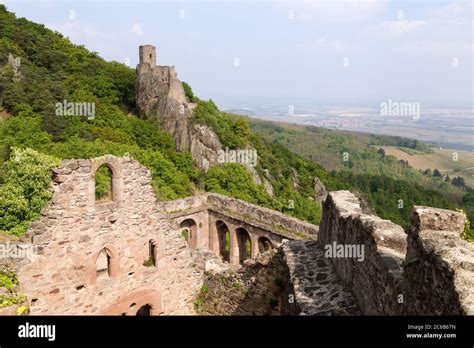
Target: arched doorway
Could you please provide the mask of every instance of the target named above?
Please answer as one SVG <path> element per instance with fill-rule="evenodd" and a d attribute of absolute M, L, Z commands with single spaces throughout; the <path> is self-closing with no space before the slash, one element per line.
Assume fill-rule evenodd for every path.
<path fill-rule="evenodd" d="M 273 249 L 273 245 L 270 240 L 266 237 L 260 237 L 258 240 L 258 248 L 260 253 L 262 253 L 270 250 Z"/>
<path fill-rule="evenodd" d="M 138 309 L 136 313 L 137 316 L 151 316 L 152 310 L 152 306 L 148 304 L 145 304 Z"/>
<path fill-rule="evenodd" d="M 241 263 L 247 259 L 251 259 L 251 252 L 252 248 L 250 235 L 246 229 L 240 227 L 236 230 L 238 246 L 239 254 L 239 262 Z"/>
<path fill-rule="evenodd" d="M 137 315 L 141 316 L 152 315 L 158 315 L 163 313 L 163 306 L 161 292 L 155 289 L 141 289 L 143 290 L 134 291 L 120 297 L 109 307 L 102 313 L 106 315 Z"/>
<path fill-rule="evenodd" d="M 230 262 L 230 234 L 229 230 L 227 226 L 223 221 L 219 220 L 216 223 L 217 236 L 219 247 L 219 254 L 223 259 L 224 261 L 229 262 Z"/>
<path fill-rule="evenodd" d="M 180 230 L 184 239 L 187 241 L 188 245 L 192 248 L 196 248 L 197 246 L 197 226 L 196 222 L 192 219 L 185 219 L 187 220 L 183 220 L 180 224 Z"/>

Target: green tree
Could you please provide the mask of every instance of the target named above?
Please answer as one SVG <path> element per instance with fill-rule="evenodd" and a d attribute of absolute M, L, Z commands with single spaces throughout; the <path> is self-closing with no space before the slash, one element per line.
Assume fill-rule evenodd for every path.
<path fill-rule="evenodd" d="M 0 211 L 0 230 L 9 231 L 11 234 L 20 235 L 24 233 L 29 223 L 39 216 L 41 210 L 45 203 L 49 201 L 52 195 L 51 191 L 49 190 L 51 182 L 51 169 L 59 164 L 59 160 L 51 156 L 39 153 L 30 149 L 25 149 L 13 148 L 11 152 L 10 159 L 6 162 L 2 180 L 3 184 L 0 187 L 0 205 L 2 208 Z"/>

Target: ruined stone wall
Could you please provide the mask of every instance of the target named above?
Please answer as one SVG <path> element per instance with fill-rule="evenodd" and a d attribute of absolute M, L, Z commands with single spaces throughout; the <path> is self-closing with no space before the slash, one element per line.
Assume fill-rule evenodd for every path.
<path fill-rule="evenodd" d="M 156 55 L 156 47 L 151 45 L 143 45 L 139 47 L 139 60 L 140 64 L 146 64 L 150 65 L 151 68 L 154 68 L 156 63 L 157 58 Z"/>
<path fill-rule="evenodd" d="M 134 159 L 106 156 L 89 160 L 65 160 L 60 167 L 54 170 L 53 197 L 51 202 L 43 211 L 43 216 L 31 225 L 26 236 L 36 246 L 37 256 L 19 269 L 18 276 L 23 290 L 31 299 L 31 314 L 135 314 L 141 305 L 148 304 L 152 305 L 152 314 L 193 314 L 193 300 L 202 283 L 203 272 L 194 265 L 193 251 L 187 247 L 179 231 L 171 228 L 168 220 L 156 204 L 151 184 L 151 173 Z M 95 171 L 103 164 L 107 165 L 113 172 L 113 200 L 105 203 L 95 203 Z M 103 250 L 107 255 L 109 272 L 96 274 L 96 266 Z M 144 262 L 150 258 L 150 242 L 153 246 L 154 265 L 145 266 Z"/>
<path fill-rule="evenodd" d="M 179 101 L 186 102 L 188 102 L 187 101 L 184 89 L 182 84 L 180 80 L 176 78 L 177 74 L 174 71 L 175 67 L 170 67 L 170 73 L 169 71 L 170 76 L 169 85 L 169 96 L 174 99 Z M 193 105 L 189 107 L 193 108 L 195 106 Z"/>
<path fill-rule="evenodd" d="M 196 300 L 195 305 L 198 313 L 204 315 L 279 315 L 283 288 L 283 264 L 281 251 L 277 250 L 273 250 L 260 255 L 255 262 L 236 271 L 227 270 L 224 272 L 206 272 L 206 277 L 200 292 Z"/>
<path fill-rule="evenodd" d="M 406 247 L 406 235 L 401 227 L 387 220 L 383 220 L 374 215 L 368 215 L 363 213 L 357 198 L 349 191 L 330 192 L 324 204 L 323 214 L 318 237 L 319 245 L 325 252 L 329 246 L 339 245 L 344 246 L 363 246 L 363 259 L 346 256 L 329 258 L 340 279 L 350 288 L 358 306 L 363 314 L 372 315 L 395 315 L 401 312 L 402 306 L 398 301 L 398 295 L 402 293 L 401 285 L 402 273 L 401 263 L 404 259 Z"/>
<path fill-rule="evenodd" d="M 195 211 L 207 209 L 207 202 L 208 198 L 206 193 L 201 195 L 198 195 L 170 201 L 156 202 L 162 212 L 171 215 L 183 213 L 186 213 L 190 211 Z"/>
<path fill-rule="evenodd" d="M 413 315 L 474 315 L 474 244 L 459 238 L 464 231 L 465 218 L 464 214 L 447 210 L 416 206 L 414 210 L 411 228 L 408 235 L 408 245 L 404 278 L 404 291 L 406 302 L 405 313 Z"/>
<path fill-rule="evenodd" d="M 319 247 L 324 250 L 335 243 L 339 245 L 364 245 L 364 260 L 360 261 L 347 255 L 340 257 L 329 257 L 334 268 L 339 277 L 350 289 L 362 314 L 373 314 L 446 315 L 474 314 L 474 245 L 461 238 L 465 223 L 464 214 L 447 210 L 424 207 L 414 207 L 411 227 L 407 236 L 400 226 L 363 212 L 357 198 L 348 191 L 330 192 L 324 206 L 318 239 Z"/>

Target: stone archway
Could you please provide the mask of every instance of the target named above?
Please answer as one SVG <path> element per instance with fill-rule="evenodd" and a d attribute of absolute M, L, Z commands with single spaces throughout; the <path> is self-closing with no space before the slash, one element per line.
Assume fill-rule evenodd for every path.
<path fill-rule="evenodd" d="M 198 234 L 197 225 L 196 223 L 193 219 L 189 218 L 184 220 L 180 223 L 180 230 L 184 239 L 186 240 L 190 248 L 196 248 L 198 244 Z"/>
<path fill-rule="evenodd" d="M 105 166 L 110 171 L 111 177 L 111 201 L 106 203 L 112 206 L 121 206 L 122 200 L 122 194 L 123 184 L 119 159 L 112 156 L 102 156 L 102 157 L 91 159 L 91 174 L 89 184 L 88 192 L 88 196 L 89 206 L 92 207 L 96 206 L 96 203 L 101 203 L 96 201 L 96 175 L 99 169 Z"/>
<path fill-rule="evenodd" d="M 252 243 L 249 232 L 245 229 L 241 227 L 239 227 L 236 231 L 237 242 L 239 255 L 239 262 L 241 263 L 247 259 L 251 259 Z"/>
<path fill-rule="evenodd" d="M 272 243 L 269 238 L 268 238 L 264 236 L 258 238 L 258 247 L 259 253 L 262 253 L 270 250 L 274 248 Z"/>
<path fill-rule="evenodd" d="M 230 262 L 230 233 L 229 229 L 225 223 L 221 220 L 217 220 L 219 221 L 216 221 L 216 229 L 218 245 L 219 255 L 222 257 L 224 261 L 229 262 Z"/>
<path fill-rule="evenodd" d="M 142 305 L 138 310 L 137 309 L 136 316 L 151 316 L 152 314 L 152 307 L 150 304 L 146 304 L 144 305 Z"/>
<path fill-rule="evenodd" d="M 163 308 L 161 292 L 159 290 L 151 289 L 144 289 L 142 290 L 134 291 L 120 297 L 108 308 L 102 313 L 106 315 L 125 315 L 136 316 L 158 315 L 163 314 Z"/>

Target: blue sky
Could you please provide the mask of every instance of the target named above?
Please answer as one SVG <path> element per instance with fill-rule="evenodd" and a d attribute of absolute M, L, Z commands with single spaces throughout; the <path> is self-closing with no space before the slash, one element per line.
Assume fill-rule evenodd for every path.
<path fill-rule="evenodd" d="M 134 68 L 138 58 L 138 44 L 152 44 L 158 46 L 158 63 L 162 65 L 175 65 L 180 79 L 189 82 L 200 98 L 211 98 L 220 103 L 250 104 L 254 105 L 270 103 L 293 104 L 338 104 L 377 105 L 389 99 L 397 101 L 414 101 L 426 106 L 457 107 L 471 107 L 473 96 L 472 46 L 473 28 L 472 0 L 439 1 L 417 0 L 398 1 L 393 0 L 365 1 L 356 0 L 336 1 L 323 0 L 307 1 L 186 1 L 176 2 L 154 1 L 38 1 L 0 0 L 18 16 L 43 24 L 62 33 L 73 41 L 99 53 L 104 59 L 128 62 Z"/>

